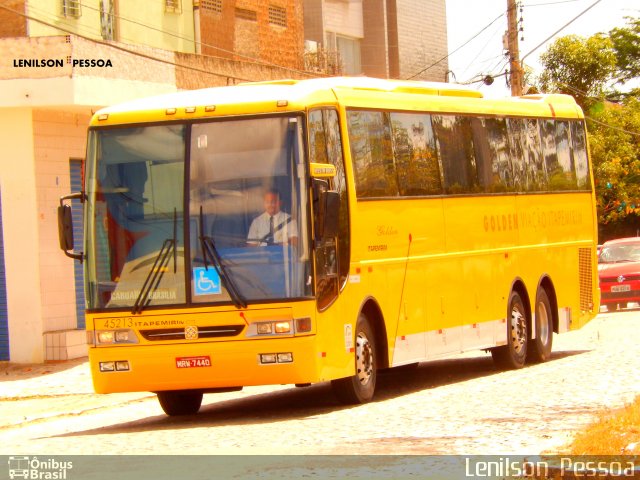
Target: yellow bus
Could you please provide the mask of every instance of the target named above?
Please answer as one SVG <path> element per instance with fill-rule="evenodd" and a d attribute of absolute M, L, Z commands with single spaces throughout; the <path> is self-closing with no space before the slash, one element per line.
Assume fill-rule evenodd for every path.
<path fill-rule="evenodd" d="M 59 211 L 61 248 L 84 263 L 87 337 L 94 388 L 97 392 L 154 391 L 167 415 L 196 414 L 204 393 L 237 390 L 245 386 L 272 384 L 307 385 L 330 380 L 339 399 L 350 404 L 372 400 L 378 370 L 426 361 L 470 350 L 488 350 L 499 367 L 518 368 L 550 358 L 553 334 L 580 328 L 598 312 L 595 204 L 583 114 L 570 96 L 539 95 L 499 100 L 486 99 L 476 91 L 458 85 L 359 78 L 328 78 L 299 81 L 283 80 L 176 93 L 106 108 L 94 114 L 89 130 L 84 191 L 61 199 Z M 74 254 L 68 198 L 81 198 L 84 205 L 84 252 Z"/>

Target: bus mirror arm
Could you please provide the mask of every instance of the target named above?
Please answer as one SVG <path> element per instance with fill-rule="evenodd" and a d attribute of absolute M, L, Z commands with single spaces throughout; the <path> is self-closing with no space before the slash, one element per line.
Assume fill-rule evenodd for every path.
<path fill-rule="evenodd" d="M 59 241 L 60 247 L 67 256 L 82 262 L 84 258 L 84 254 L 82 252 L 78 253 L 72 253 L 74 246 L 74 242 L 72 216 L 71 206 L 64 203 L 67 200 L 79 199 L 84 203 L 85 195 L 81 192 L 80 192 L 60 197 L 60 204 L 57 209 L 58 213 L 58 221 Z"/>

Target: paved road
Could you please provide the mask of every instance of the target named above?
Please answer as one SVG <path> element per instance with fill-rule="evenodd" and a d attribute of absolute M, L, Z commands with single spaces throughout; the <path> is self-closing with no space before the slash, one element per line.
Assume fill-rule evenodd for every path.
<path fill-rule="evenodd" d="M 376 400 L 368 405 L 346 407 L 337 403 L 327 383 L 301 389 L 285 386 L 248 388 L 241 392 L 206 396 L 199 415 L 185 418 L 166 418 L 153 395 L 144 393 L 93 395 L 86 361 L 29 367 L 0 364 L 0 455 L 59 454 L 384 454 L 469 454 L 528 455 L 556 451 L 569 442 L 573 433 L 592 421 L 603 407 L 620 407 L 640 394 L 637 378 L 640 362 L 637 350 L 640 343 L 640 310 L 601 315 L 581 330 L 554 337 L 554 351 L 551 361 L 517 371 L 499 372 L 494 369 L 490 356 L 481 352 L 421 365 L 416 369 L 381 375 Z"/>

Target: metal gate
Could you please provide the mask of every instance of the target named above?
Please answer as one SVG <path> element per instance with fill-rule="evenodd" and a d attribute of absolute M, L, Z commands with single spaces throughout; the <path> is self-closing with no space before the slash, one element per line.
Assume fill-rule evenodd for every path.
<path fill-rule="evenodd" d="M 78 260 L 73 260 L 74 266 L 74 274 L 76 307 L 77 329 L 85 329 L 85 305 L 84 280 L 82 264 Z M 74 250 L 79 251 L 83 250 L 83 207 L 79 199 L 71 201 L 74 242 Z M 71 193 L 82 191 L 82 160 L 70 160 Z"/>
<path fill-rule="evenodd" d="M 6 283 L 4 255 L 3 229 L 2 224 L 2 214 L 1 191 L 0 194 L 0 360 L 9 360 L 9 343 L 8 320 L 7 298 L 6 291 Z"/>

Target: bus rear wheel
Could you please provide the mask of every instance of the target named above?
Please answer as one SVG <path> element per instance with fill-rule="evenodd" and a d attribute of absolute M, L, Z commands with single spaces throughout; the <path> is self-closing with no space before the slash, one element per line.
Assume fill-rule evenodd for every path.
<path fill-rule="evenodd" d="M 334 380 L 332 382 L 332 387 L 336 396 L 342 403 L 349 404 L 365 403 L 371 400 L 374 394 L 377 376 L 377 351 L 372 328 L 367 318 L 364 314 L 360 314 L 356 325 L 355 340 L 355 364 L 356 374 L 350 377 Z"/>
<path fill-rule="evenodd" d="M 503 346 L 493 348 L 491 351 L 494 362 L 498 368 L 505 369 L 518 369 L 523 367 L 527 356 L 528 334 L 528 323 L 527 312 L 519 292 L 513 290 L 509 298 L 507 317 L 507 344 Z"/>
<path fill-rule="evenodd" d="M 167 415 L 172 416 L 190 415 L 195 414 L 199 411 L 203 397 L 203 393 L 198 391 L 162 391 L 157 393 L 158 400 L 163 410 Z"/>
<path fill-rule="evenodd" d="M 529 362 L 539 363 L 547 361 L 550 357 L 552 348 L 553 332 L 553 325 L 551 305 L 547 293 L 543 288 L 539 288 L 536 298 L 535 319 L 535 338 L 530 341 L 528 346 L 527 359 Z"/>

